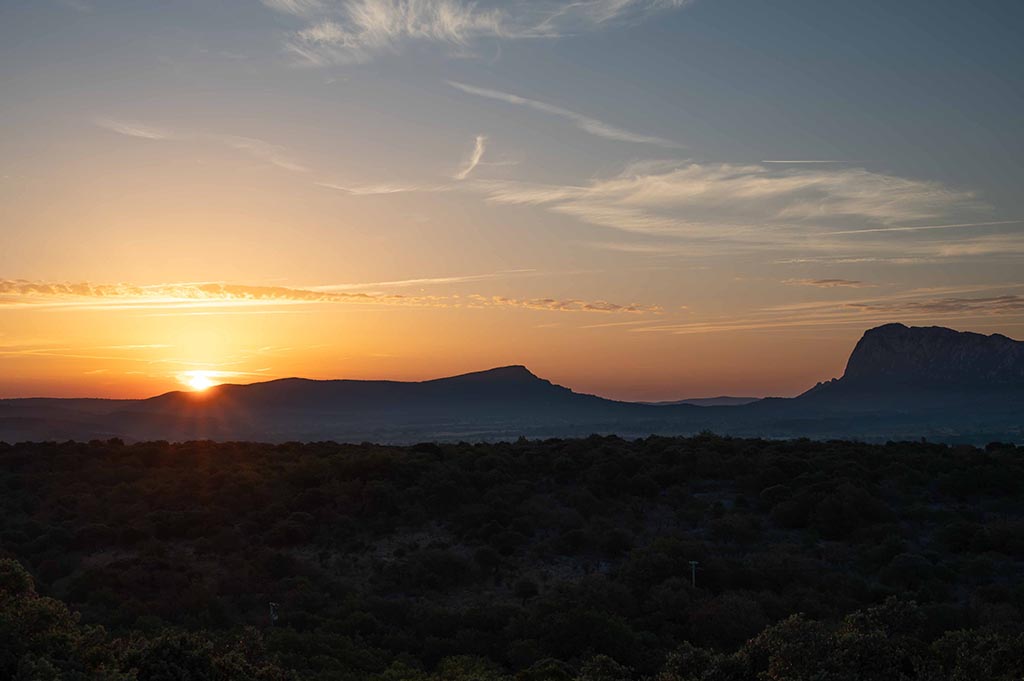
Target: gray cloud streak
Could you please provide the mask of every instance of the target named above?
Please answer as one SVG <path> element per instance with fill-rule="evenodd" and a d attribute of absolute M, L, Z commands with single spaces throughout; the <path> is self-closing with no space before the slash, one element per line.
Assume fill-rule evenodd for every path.
<path fill-rule="evenodd" d="M 479 164 L 485 152 L 487 138 L 483 135 L 476 135 L 474 143 L 474 148 L 463 167 L 455 174 L 454 179 L 459 180 L 465 180 Z"/>
<path fill-rule="evenodd" d="M 162 141 L 166 140 L 211 142 L 231 148 L 257 159 L 291 172 L 308 172 L 307 168 L 290 157 L 284 147 L 255 138 L 228 134 L 190 133 L 181 132 L 132 121 L 100 117 L 93 120 L 97 126 L 114 133 L 134 138 Z"/>
<path fill-rule="evenodd" d="M 867 288 L 875 286 L 858 280 L 853 280 L 829 278 L 823 279 L 789 279 L 781 282 L 788 285 L 808 286 L 822 288 Z"/>
<path fill-rule="evenodd" d="M 508 93 L 469 85 L 454 81 L 448 81 L 449 85 L 466 93 L 485 98 L 525 107 L 568 120 L 578 128 L 592 135 L 611 140 L 654 145 L 668 148 L 681 149 L 682 145 L 663 138 L 635 133 L 603 122 L 558 106 Z"/>

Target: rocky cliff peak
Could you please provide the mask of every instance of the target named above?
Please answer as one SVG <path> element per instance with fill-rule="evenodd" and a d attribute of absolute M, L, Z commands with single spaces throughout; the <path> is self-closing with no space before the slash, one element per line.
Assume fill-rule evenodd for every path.
<path fill-rule="evenodd" d="M 850 357 L 842 381 L 848 383 L 886 385 L 973 386 L 1024 384 L 1024 343 L 999 334 L 987 335 L 958 331 L 942 327 L 909 327 L 902 324 L 888 324 L 865 331 Z"/>

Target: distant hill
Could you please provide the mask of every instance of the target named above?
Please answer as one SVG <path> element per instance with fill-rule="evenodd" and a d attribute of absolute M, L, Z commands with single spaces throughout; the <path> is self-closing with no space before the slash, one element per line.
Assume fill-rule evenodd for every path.
<path fill-rule="evenodd" d="M 930 409 L 948 409 L 955 422 L 960 414 L 989 408 L 999 410 L 1016 404 L 1024 390 L 1024 343 L 998 334 L 988 336 L 940 327 L 910 327 L 900 324 L 888 324 L 867 331 L 854 348 L 842 377 L 816 386 L 799 397 L 800 402 L 833 408 L 861 410 L 883 408 L 898 411 Z"/>
<path fill-rule="evenodd" d="M 323 411 L 349 410 L 361 412 L 398 409 L 430 412 L 454 406 L 473 411 L 495 408 L 532 411 L 555 406 L 562 408 L 592 407 L 609 401 L 587 395 L 581 395 L 536 376 L 523 366 L 516 365 L 421 382 L 348 380 L 317 380 L 290 378 L 245 385 L 219 385 L 200 393 L 176 391 L 146 400 L 140 406 L 145 411 L 191 408 L 216 399 L 249 410 L 286 408 L 291 409 Z"/>
<path fill-rule="evenodd" d="M 1024 343 L 999 335 L 986 336 L 937 327 L 917 328 L 892 323 L 867 331 L 854 349 L 843 377 L 822 383 L 794 399 L 710 398 L 664 403 L 630 403 L 582 394 L 539 377 L 520 364 L 423 382 L 284 379 L 246 385 L 220 385 L 200 393 L 175 391 L 144 400 L 76 400 L 44 399 L 0 400 L 0 441 L 121 438 L 132 440 L 158 439 L 177 441 L 194 439 L 282 441 L 340 440 L 402 443 L 429 440 L 483 440 L 585 436 L 594 433 L 633 437 L 690 434 L 706 430 L 744 436 L 885 439 L 919 439 L 983 443 L 995 440 L 1024 441 Z"/>
<path fill-rule="evenodd" d="M 202 392 L 175 391 L 144 400 L 110 401 L 106 410 L 79 409 L 79 400 L 0 400 L 0 439 L 85 439 L 117 436 L 130 439 L 306 440 L 330 439 L 402 442 L 429 439 L 490 439 L 570 433 L 586 435 L 595 432 L 655 432 L 663 427 L 660 421 L 665 412 L 656 407 L 577 393 L 536 376 L 523 366 L 510 366 L 422 382 L 286 379 L 243 385 L 219 385 Z"/>
<path fill-rule="evenodd" d="M 759 401 L 762 398 L 754 397 L 747 397 L 717 396 L 719 397 L 699 398 L 691 398 L 678 400 L 651 402 L 646 402 L 645 404 L 664 406 L 679 405 L 689 405 L 706 407 L 713 406 L 740 406 Z"/>
<path fill-rule="evenodd" d="M 877 387 L 981 388 L 986 389 L 996 386 L 1024 386 L 1024 343 L 999 334 L 985 335 L 967 332 L 959 332 L 943 327 L 910 327 L 900 324 L 889 324 L 866 331 L 849 358 L 842 380 L 846 385 Z"/>

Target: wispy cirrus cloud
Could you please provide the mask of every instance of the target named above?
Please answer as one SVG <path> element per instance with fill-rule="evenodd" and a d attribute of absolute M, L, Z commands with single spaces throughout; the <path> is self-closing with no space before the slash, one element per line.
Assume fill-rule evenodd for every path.
<path fill-rule="evenodd" d="M 179 132 L 161 127 L 120 119 L 100 118 L 94 122 L 105 129 L 131 138 L 201 142 L 221 145 L 292 173 L 310 173 L 315 184 L 354 196 L 382 196 L 406 193 L 466 191 L 482 195 L 490 202 L 508 205 L 532 205 L 602 227 L 658 238 L 662 243 L 617 244 L 615 250 L 670 256 L 706 256 L 740 248 L 755 252 L 790 250 L 794 255 L 779 262 L 922 264 L 952 259 L 992 257 L 1013 258 L 1024 254 L 1024 235 L 1015 232 L 1001 233 L 1022 220 L 950 221 L 950 217 L 965 217 L 987 208 L 972 192 L 950 188 L 939 183 L 872 172 L 865 169 L 824 165 L 794 168 L 775 165 L 650 161 L 634 163 L 617 175 L 580 184 L 544 184 L 503 180 L 470 180 L 476 168 L 485 164 L 486 136 L 475 136 L 473 150 L 453 177 L 455 181 L 354 183 L 320 180 L 283 147 L 255 138 L 235 135 Z M 970 229 L 973 235 L 950 237 L 955 231 Z"/>
<path fill-rule="evenodd" d="M 813 279 L 804 278 L 806 279 L 789 279 L 781 282 L 788 285 L 807 286 L 821 288 L 867 288 L 875 286 L 858 280 L 837 279 L 835 278 Z"/>
<path fill-rule="evenodd" d="M 1024 313 L 1024 296 L 1013 292 L 1024 288 L 1024 283 L 1002 283 L 998 284 L 972 284 L 959 286 L 923 287 L 890 294 L 834 301 L 814 301 L 779 304 L 763 308 L 758 312 L 769 315 L 809 315 L 816 317 L 823 315 L 838 316 L 861 315 L 866 313 L 887 315 L 893 319 L 905 316 L 911 319 L 925 318 L 929 315 L 940 317 L 982 316 Z"/>
<path fill-rule="evenodd" d="M 936 290 L 923 289 L 884 296 L 851 300 L 806 302 L 764 307 L 744 314 L 706 318 L 683 322 L 668 321 L 663 322 L 631 324 L 628 333 L 662 333 L 680 335 L 727 332 L 815 328 L 822 329 L 852 327 L 862 329 L 869 326 L 892 322 L 933 324 L 939 322 L 950 324 L 960 321 L 981 322 L 998 322 L 1000 327 L 1024 326 L 1024 296 L 1007 291 L 1024 288 L 1022 284 L 1005 284 L 1000 287 L 985 285 L 947 288 L 946 295 L 936 295 Z M 965 294 L 999 287 L 1007 292 L 1000 295 L 972 297 Z"/>
<path fill-rule="evenodd" d="M 999 256 L 1018 257 L 1024 254 L 1024 234 L 1018 233 L 994 234 L 940 242 L 917 247 L 915 250 L 923 256 L 942 258 L 992 256 Z"/>
<path fill-rule="evenodd" d="M 22 280 L 0 280 L 0 298 L 14 303 L 30 303 L 34 301 L 56 303 L 92 302 L 172 304 L 207 303 L 283 303 L 352 302 L 387 302 L 405 297 L 392 295 L 373 295 L 362 293 L 345 293 L 276 286 L 253 286 L 211 282 L 140 285 L 126 283 L 108 284 L 85 282 L 42 282 Z"/>
<path fill-rule="evenodd" d="M 383 196 L 397 194 L 427 192 L 443 192 L 452 190 L 452 186 L 444 184 L 409 183 L 345 184 L 334 182 L 316 182 L 317 186 L 335 190 L 355 196 Z"/>
<path fill-rule="evenodd" d="M 307 26 L 289 35 L 284 48 L 302 63 L 319 66 L 334 64 L 349 64 L 366 62 L 381 54 L 398 52 L 408 42 L 436 43 L 462 49 L 482 38 L 511 37 L 519 32 L 509 25 L 503 13 L 496 9 L 482 9 L 475 4 L 449 0 L 354 0 L 346 2 L 327 2 Z"/>
<path fill-rule="evenodd" d="M 399 53 L 410 43 L 435 44 L 463 52 L 484 39 L 505 40 L 550 39 L 604 28 L 613 24 L 634 21 L 654 12 L 684 7 L 690 0 L 521 0 L 515 3 L 473 2 L 466 0 L 263 0 L 263 4 L 273 10 L 301 18 L 307 22 L 303 28 L 289 33 L 285 41 L 285 50 L 304 64 L 319 66 L 366 62 L 382 54 Z"/>
<path fill-rule="evenodd" d="M 227 134 L 181 132 L 134 121 L 101 117 L 97 117 L 93 122 L 99 127 L 114 133 L 135 138 L 154 140 L 194 141 L 210 143 L 225 146 L 243 153 L 251 157 L 291 172 L 307 172 L 308 168 L 292 158 L 284 147 L 257 138 Z"/>
<path fill-rule="evenodd" d="M 503 181 L 476 182 L 477 188 L 493 203 L 537 206 L 601 227 L 667 238 L 687 238 L 689 248 L 727 244 L 766 248 L 797 247 L 808 250 L 830 250 L 841 244 L 834 225 L 858 223 L 866 227 L 931 220 L 956 212 L 976 210 L 982 207 L 972 192 L 950 189 L 938 183 L 871 172 L 863 169 L 826 167 L 787 169 L 751 164 L 658 162 L 635 163 L 618 175 L 580 185 L 558 185 Z M 870 249 L 873 244 L 860 240 L 857 247 Z"/>
<path fill-rule="evenodd" d="M 1024 223 L 1020 218 L 1013 220 L 1007 220 L 976 222 L 930 225 L 904 226 L 891 226 L 876 228 L 868 228 L 849 230 L 845 230 L 829 232 L 830 235 L 852 235 L 869 234 L 883 232 L 912 232 L 957 229 L 982 227 L 1003 226 Z"/>
<path fill-rule="evenodd" d="M 577 299 L 539 298 L 512 298 L 501 296 L 486 297 L 479 295 L 471 295 L 470 299 L 485 306 L 504 306 L 543 310 L 571 312 L 617 312 L 640 313 L 661 313 L 662 307 L 654 305 L 632 304 L 623 305 L 601 300 L 589 301 Z"/>
<path fill-rule="evenodd" d="M 323 304 L 370 304 L 415 307 L 468 308 L 514 308 L 570 312 L 635 313 L 660 313 L 659 306 L 635 303 L 621 304 L 606 301 L 556 297 L 518 298 L 472 294 L 467 296 L 449 295 L 406 295 L 391 293 L 372 293 L 340 290 L 337 286 L 302 288 L 274 286 L 258 286 L 212 282 L 159 284 L 154 285 L 47 282 L 0 279 L 0 307 L 31 307 L 57 309 L 117 310 L 191 310 L 211 308 Z M 451 277 L 419 280 L 432 283 L 466 281 L 472 278 Z M 393 285 L 407 282 L 389 282 Z"/>
<path fill-rule="evenodd" d="M 839 164 L 856 163 L 851 161 L 820 159 L 788 160 L 762 160 L 761 163 L 768 164 L 802 165 L 807 164 Z"/>
<path fill-rule="evenodd" d="M 314 15 L 325 10 L 325 3 L 320 0 L 261 0 L 263 5 L 276 11 L 301 17 Z"/>
<path fill-rule="evenodd" d="M 873 263 L 895 265 L 923 265 L 939 263 L 953 259 L 966 260 L 974 259 L 990 261 L 1019 259 L 1024 256 L 1024 233 L 1012 232 L 922 241 L 902 242 L 895 245 L 885 241 L 861 242 L 846 242 L 824 241 L 835 249 L 848 248 L 852 252 L 829 255 L 805 255 L 777 260 L 775 264 L 828 264 L 853 265 Z"/>
<path fill-rule="evenodd" d="M 166 141 L 191 142 L 219 145 L 242 153 L 250 157 L 292 173 L 311 173 L 310 168 L 295 158 L 286 147 L 257 138 L 232 134 L 183 132 L 130 120 L 96 117 L 93 122 L 102 129 L 131 138 Z M 349 183 L 313 179 L 315 185 L 357 196 L 376 196 L 420 192 L 446 192 L 455 189 L 455 183 L 404 182 Z M 452 179 L 464 180 L 481 164 L 486 148 L 487 136 L 475 135 L 473 150 Z M 496 161 L 494 165 L 503 165 L 509 162 Z"/>
<path fill-rule="evenodd" d="M 474 147 L 469 157 L 453 177 L 457 180 L 465 180 L 479 164 L 485 152 L 487 139 L 486 136 L 477 134 L 475 138 L 474 143 Z"/>
<path fill-rule="evenodd" d="M 324 291 L 349 290 L 369 290 L 382 288 L 405 287 L 447 284 L 459 284 L 494 279 L 539 274 L 535 269 L 516 269 L 497 272 L 455 276 L 419 278 L 373 282 L 336 284 L 310 287 L 314 290 Z"/>
<path fill-rule="evenodd" d="M 574 0 L 567 3 L 562 3 L 563 10 L 559 16 L 569 17 L 572 22 L 575 15 L 584 20 L 597 24 L 606 24 L 611 22 L 635 20 L 657 11 L 676 9 L 692 4 L 693 0 Z"/>
<path fill-rule="evenodd" d="M 97 126 L 118 134 L 142 139 L 159 140 L 169 139 L 175 136 L 171 131 L 131 121 L 102 117 L 97 117 L 94 122 Z"/>
<path fill-rule="evenodd" d="M 982 316 L 1024 315 L 1024 295 L 1004 295 L 1000 296 L 977 298 L 966 298 L 954 297 L 892 303 L 883 301 L 877 302 L 851 303 L 847 304 L 850 309 L 872 313 L 885 313 L 891 316 L 901 316 L 921 314 L 938 317 L 983 315 Z"/>
<path fill-rule="evenodd" d="M 262 160 L 287 171 L 304 173 L 308 171 L 307 167 L 293 159 L 284 147 L 255 138 L 230 135 L 211 135 L 210 138 L 253 157 Z"/>
<path fill-rule="evenodd" d="M 578 128 L 592 135 L 612 140 L 654 145 L 669 148 L 680 149 L 682 145 L 664 138 L 632 132 L 621 128 L 558 106 L 508 93 L 474 86 L 454 81 L 448 81 L 449 85 L 466 93 L 485 98 L 525 107 L 568 120 Z"/>

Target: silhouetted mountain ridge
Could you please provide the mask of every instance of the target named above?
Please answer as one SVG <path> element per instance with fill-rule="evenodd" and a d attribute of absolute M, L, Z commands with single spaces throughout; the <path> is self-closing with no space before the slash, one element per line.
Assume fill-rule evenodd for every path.
<path fill-rule="evenodd" d="M 1002 413 L 1011 418 L 1024 393 L 1024 343 L 999 334 L 985 335 L 939 327 L 909 327 L 902 324 L 888 324 L 866 331 L 853 350 L 842 378 L 820 383 L 796 399 L 810 408 L 862 412 L 929 412 L 935 421 L 945 418 L 954 426 L 969 415 L 973 418 L 987 411 Z"/>
<path fill-rule="evenodd" d="M 702 398 L 690 398 L 675 400 L 648 402 L 643 403 L 657 406 L 690 405 L 705 407 L 720 406 L 740 406 L 759 401 L 764 398 L 756 397 L 726 396 L 721 396 Z"/>
<path fill-rule="evenodd" d="M 878 386 L 907 385 L 936 387 L 1012 385 L 1024 385 L 1024 342 L 1016 341 L 1000 334 L 986 335 L 968 332 L 960 332 L 944 327 L 908 327 L 902 324 L 889 324 L 866 331 L 850 356 L 842 381 Z"/>
<path fill-rule="evenodd" d="M 213 401 L 251 409 L 275 409 L 331 411 L 341 408 L 364 411 L 370 410 L 425 409 L 432 411 L 457 405 L 461 408 L 473 409 L 486 405 L 530 405 L 572 402 L 581 399 L 602 399 L 576 393 L 537 376 L 520 364 L 448 377 L 415 382 L 376 380 L 287 378 L 251 384 L 226 384 L 213 387 L 201 393 L 175 391 L 144 401 L 144 411 L 154 407 L 175 409 L 185 405 L 200 407 Z"/>
<path fill-rule="evenodd" d="M 736 397 L 657 404 L 622 402 L 576 392 L 535 375 L 524 366 L 514 365 L 420 382 L 286 378 L 245 385 L 220 385 L 200 393 L 172 392 L 143 400 L 0 400 L 0 440 L 109 438 L 182 440 L 197 439 L 282 441 L 319 440 L 399 442 L 558 437 L 616 433 L 625 437 L 686 434 L 707 430 L 744 436 L 888 439 L 919 438 L 977 442 L 1024 439 L 1024 344 L 1000 335 L 987 336 L 937 327 L 918 328 L 889 324 L 867 331 L 854 348 L 843 377 L 818 385 L 795 399 L 769 398 L 745 404 L 730 404 Z"/>

